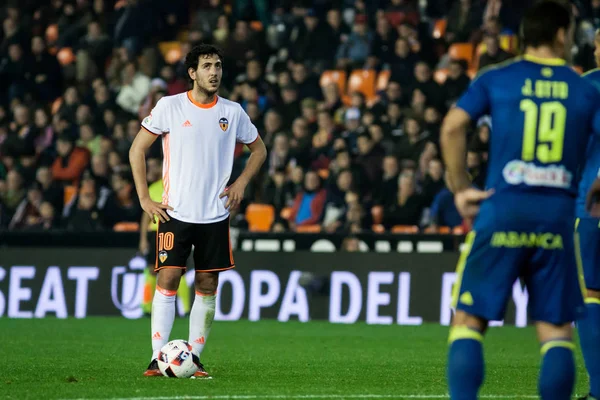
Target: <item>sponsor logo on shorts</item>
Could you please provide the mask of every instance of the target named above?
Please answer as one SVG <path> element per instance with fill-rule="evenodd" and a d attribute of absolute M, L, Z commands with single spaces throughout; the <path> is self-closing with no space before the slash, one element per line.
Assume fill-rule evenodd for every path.
<path fill-rule="evenodd" d="M 158 256 L 161 263 L 164 263 L 165 261 L 168 257 L 168 253 L 165 251 L 160 251 Z"/>
<path fill-rule="evenodd" d="M 507 231 L 509 232 L 495 232 L 492 237 L 490 243 L 491 247 L 518 248 L 541 248 L 549 250 L 563 249 L 563 239 L 561 235 L 547 232 L 545 233 Z"/>
<path fill-rule="evenodd" d="M 539 166 L 532 163 L 528 163 L 520 160 L 513 160 L 506 164 L 503 170 L 503 176 L 506 182 L 513 185 L 525 184 L 531 186 L 541 186 L 559 188 L 566 188 L 570 187 L 572 180 L 572 174 L 566 170 L 564 166 L 551 165 L 549 166 Z"/>
<path fill-rule="evenodd" d="M 228 128 L 229 123 L 227 119 L 228 118 L 222 117 L 224 118 L 220 118 L 219 123 L 220 128 L 225 132 Z"/>

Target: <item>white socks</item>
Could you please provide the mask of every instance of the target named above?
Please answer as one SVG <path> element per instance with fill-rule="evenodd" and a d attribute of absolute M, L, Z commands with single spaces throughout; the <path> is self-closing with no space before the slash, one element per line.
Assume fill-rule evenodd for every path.
<path fill-rule="evenodd" d="M 152 303 L 151 326 L 152 350 L 153 348 L 152 360 L 158 357 L 159 350 L 169 341 L 169 337 L 174 323 L 176 308 L 176 290 L 167 290 L 162 288 L 157 285 Z M 214 301 L 213 303 L 213 317 L 214 315 Z"/>
<path fill-rule="evenodd" d="M 194 302 L 190 314 L 189 337 L 189 342 L 192 346 L 195 353 L 200 357 L 209 334 L 214 318 L 215 314 L 216 294 L 206 295 L 196 291 Z"/>

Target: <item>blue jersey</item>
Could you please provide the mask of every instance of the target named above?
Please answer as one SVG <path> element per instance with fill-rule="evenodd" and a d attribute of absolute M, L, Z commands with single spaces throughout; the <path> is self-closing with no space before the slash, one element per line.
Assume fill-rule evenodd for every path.
<path fill-rule="evenodd" d="M 579 194 L 577 200 L 577 208 L 576 213 L 578 218 L 591 218 L 585 207 L 586 197 L 590 187 L 596 178 L 600 176 L 600 140 L 597 136 L 593 135 L 590 139 L 587 150 L 586 162 L 579 185 Z M 599 85 L 600 85 L 600 69 L 595 69 L 583 75 L 584 77 Z"/>
<path fill-rule="evenodd" d="M 497 217 L 537 219 L 547 219 L 550 214 L 554 217 L 573 218 L 578 187 L 578 173 L 584 162 L 586 149 L 592 134 L 600 134 L 600 92 L 593 83 L 581 77 L 560 59 L 540 59 L 526 55 L 491 68 L 476 79 L 458 102 L 456 106 L 467 112 L 473 121 L 486 114 L 490 114 L 494 128 L 490 138 L 488 168 L 486 187 L 495 189 L 495 194 L 483 204 L 480 215 L 489 212 L 495 212 Z"/>

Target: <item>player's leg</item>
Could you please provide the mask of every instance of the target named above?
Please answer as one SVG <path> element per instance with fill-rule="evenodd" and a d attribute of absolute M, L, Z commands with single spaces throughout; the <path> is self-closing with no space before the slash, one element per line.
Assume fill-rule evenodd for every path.
<path fill-rule="evenodd" d="M 586 306 L 586 315 L 577 321 L 577 325 L 580 343 L 590 383 L 589 395 L 583 398 L 600 399 L 600 221 L 592 218 L 577 220 L 576 224 L 575 245 L 578 267 L 583 270 L 585 284 L 587 288 L 585 300 Z"/>
<path fill-rule="evenodd" d="M 179 286 L 177 290 L 177 297 L 180 299 L 185 315 L 189 315 L 191 308 L 191 301 L 190 288 L 188 285 L 184 274 L 180 280 Z"/>
<path fill-rule="evenodd" d="M 502 319 L 505 311 L 506 303 L 519 270 L 519 249 L 507 250 L 494 248 L 489 245 L 494 231 L 489 228 L 480 233 L 471 232 L 467 237 L 457 268 L 457 279 L 453 291 L 453 306 L 457 310 L 450 329 L 447 373 L 451 399 L 456 400 L 476 400 L 484 378 L 483 338 L 488 321 Z"/>
<path fill-rule="evenodd" d="M 143 313 L 148 316 L 151 314 L 151 311 L 153 296 L 156 289 L 156 266 L 157 260 L 156 241 L 157 239 L 156 232 L 149 232 L 149 238 L 148 242 L 150 247 L 147 255 L 146 256 L 147 267 L 144 271 L 145 279 L 142 306 Z"/>
<path fill-rule="evenodd" d="M 219 271 L 234 268 L 229 232 L 229 219 L 217 223 L 198 225 L 195 240 L 194 260 L 196 272 L 194 301 L 190 315 L 189 342 L 193 347 L 196 354 L 201 357 L 211 329 L 215 313 Z M 208 376 L 202 367 L 195 376 L 203 377 Z"/>
<path fill-rule="evenodd" d="M 529 295 L 529 308 L 531 320 L 535 320 L 542 359 L 538 388 L 542 400 L 557 400 L 570 399 L 573 391 L 575 380 L 574 346 L 572 338 L 572 322 L 576 320 L 584 313 L 583 292 L 583 281 L 579 276 L 576 262 L 572 227 L 572 223 L 559 221 L 542 225 L 537 230 L 534 251 L 527 269 L 523 274 Z"/>
<path fill-rule="evenodd" d="M 152 304 L 151 329 L 152 351 L 151 362 L 145 374 L 147 376 L 160 376 L 156 359 L 161 348 L 168 342 L 174 321 L 176 309 L 176 295 L 182 275 L 185 271 L 186 262 L 191 250 L 191 239 L 193 226 L 173 219 L 159 225 L 157 252 L 157 283 Z"/>

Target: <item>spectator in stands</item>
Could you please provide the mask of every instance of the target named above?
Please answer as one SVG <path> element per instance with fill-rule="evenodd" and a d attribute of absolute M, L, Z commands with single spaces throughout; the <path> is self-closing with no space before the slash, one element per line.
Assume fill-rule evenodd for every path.
<path fill-rule="evenodd" d="M 243 20 L 237 20 L 235 23 L 235 29 L 231 35 L 229 35 L 224 51 L 228 58 L 231 58 L 233 62 L 228 68 L 232 68 L 231 72 L 236 74 L 245 69 L 245 64 L 247 60 L 259 57 L 260 53 L 260 44 L 256 37 L 250 29 L 247 21 Z"/>
<path fill-rule="evenodd" d="M 487 34 L 483 38 L 483 43 L 485 47 L 485 52 L 479 56 L 479 68 L 481 69 L 487 66 L 499 63 L 509 59 L 512 57 L 509 53 L 500 48 L 499 39 L 497 35 Z"/>
<path fill-rule="evenodd" d="M 279 111 L 284 121 L 291 121 L 300 114 L 300 103 L 298 97 L 298 90 L 295 84 L 291 83 L 281 88 L 281 94 L 282 102 L 279 107 Z"/>
<path fill-rule="evenodd" d="M 404 122 L 404 134 L 400 139 L 397 146 L 397 157 L 401 160 L 408 159 L 416 162 L 418 161 L 428 142 L 427 138 L 422 134 L 424 133 L 421 128 L 421 123 L 415 116 L 408 116 Z"/>
<path fill-rule="evenodd" d="M 95 133 L 91 125 L 87 124 L 83 124 L 79 126 L 79 139 L 77 142 L 77 146 L 88 150 L 92 156 L 96 155 L 100 153 L 100 136 Z"/>
<path fill-rule="evenodd" d="M 351 153 L 355 154 L 358 152 L 357 145 L 357 140 L 359 135 L 365 131 L 361 126 L 361 113 L 358 107 L 350 107 L 345 111 L 344 120 L 344 124 L 346 129 L 341 133 L 341 137 L 345 140 L 346 146 L 350 151 Z"/>
<path fill-rule="evenodd" d="M 66 185 L 77 185 L 82 173 L 88 164 L 90 155 L 88 150 L 80 147 L 75 147 L 75 146 L 71 138 L 65 135 L 58 136 L 56 147 L 58 156 L 52 166 L 52 175 L 55 180 Z"/>
<path fill-rule="evenodd" d="M 282 209 L 291 205 L 295 196 L 293 185 L 292 183 L 286 181 L 286 169 L 282 167 L 275 170 L 273 174 L 268 178 L 265 186 L 264 195 L 265 203 L 273 205 L 275 209 L 277 216 Z"/>
<path fill-rule="evenodd" d="M 326 192 L 322 187 L 321 180 L 318 174 L 313 171 L 308 171 L 305 176 L 304 181 L 304 187 L 302 192 L 297 194 L 293 205 L 290 219 L 291 225 L 294 228 L 298 226 L 311 225 L 317 224 L 320 220 L 323 210 L 326 198 Z"/>
<path fill-rule="evenodd" d="M 301 100 L 308 98 L 312 98 L 317 99 L 321 98 L 322 94 L 321 88 L 319 86 L 319 82 L 318 78 L 310 74 L 309 73 L 305 64 L 301 62 L 293 64 L 292 71 L 292 79 L 298 89 L 298 98 Z"/>
<path fill-rule="evenodd" d="M 418 62 L 415 66 L 414 72 L 415 80 L 414 89 L 420 90 L 426 98 L 428 104 L 435 106 L 437 108 L 443 108 L 445 101 L 444 91 L 443 91 L 438 83 L 433 79 L 430 67 L 424 62 Z"/>
<path fill-rule="evenodd" d="M 359 244 L 361 244 L 356 236 L 347 236 L 343 241 L 341 247 L 341 251 L 346 252 L 359 252 L 360 250 Z"/>
<path fill-rule="evenodd" d="M 488 118 L 482 118 L 477 124 L 477 130 L 476 134 L 471 139 L 469 146 L 469 148 L 478 153 L 479 153 L 483 162 L 486 162 L 488 158 L 489 138 L 490 134 L 490 126 L 491 120 Z"/>
<path fill-rule="evenodd" d="M 449 64 L 447 78 L 443 85 L 443 89 L 446 101 L 445 102 L 445 108 L 450 108 L 452 104 L 454 104 L 466 89 L 470 83 L 470 79 L 466 74 L 466 62 L 463 60 L 452 60 Z"/>
<path fill-rule="evenodd" d="M 432 158 L 428 163 L 428 167 L 422 183 L 422 194 L 425 204 L 431 204 L 438 193 L 445 188 L 444 177 L 444 172 L 443 165 L 440 159 L 436 158 Z"/>
<path fill-rule="evenodd" d="M 50 123 L 48 115 L 45 110 L 46 109 L 40 107 L 35 110 L 34 119 L 34 129 L 36 130 L 35 137 L 35 145 L 37 155 L 44 153 L 53 143 L 54 136 L 54 132 Z"/>
<path fill-rule="evenodd" d="M 31 230 L 39 230 L 48 231 L 52 229 L 57 227 L 55 211 L 52 205 L 48 202 L 42 202 L 39 208 L 39 216 L 35 219 L 30 220 L 26 226 L 22 229 Z"/>
<path fill-rule="evenodd" d="M 424 201 L 421 195 L 416 192 L 415 178 L 413 173 L 403 172 L 399 178 L 399 188 L 395 204 L 387 209 L 384 213 L 383 225 L 388 229 L 396 225 L 419 225 L 425 205 Z"/>
<path fill-rule="evenodd" d="M 101 25 L 98 21 L 90 21 L 87 26 L 87 34 L 81 38 L 75 49 L 77 53 L 76 62 L 77 68 L 80 76 L 93 77 L 97 76 L 104 69 L 106 60 L 111 55 L 111 41 L 109 36 L 103 32 Z"/>
<path fill-rule="evenodd" d="M 375 199 L 375 204 L 381 205 L 387 208 L 391 208 L 396 201 L 398 189 L 399 166 L 398 159 L 393 155 L 388 155 L 383 158 L 382 165 L 382 176 L 376 190 Z"/>
<path fill-rule="evenodd" d="M 261 137 L 268 149 L 272 148 L 275 137 L 283 132 L 283 123 L 281 115 L 276 110 L 272 109 L 265 113 L 264 120 L 264 131 L 261 132 Z"/>
<path fill-rule="evenodd" d="M 391 80 L 399 83 L 403 86 L 412 84 L 413 82 L 412 78 L 415 65 L 419 60 L 419 57 L 414 53 L 411 50 L 408 40 L 404 38 L 400 38 L 396 40 L 394 47 L 394 54 L 390 62 L 391 76 Z"/>
<path fill-rule="evenodd" d="M 343 222 L 343 217 L 346 212 L 348 205 L 346 202 L 346 194 L 353 189 L 353 179 L 351 171 L 348 169 L 344 169 L 338 173 L 335 182 L 327 188 L 327 195 L 324 208 L 322 226 L 323 224 L 323 230 L 330 233 L 334 232 L 342 226 Z"/>
<path fill-rule="evenodd" d="M 112 175 L 112 192 L 108 198 L 103 209 L 103 223 L 106 228 L 112 229 L 115 224 L 119 222 L 139 222 L 140 220 L 142 211 L 137 198 L 133 184 L 133 179 L 130 174 L 122 172 Z"/>
<path fill-rule="evenodd" d="M 309 133 L 308 125 L 305 119 L 301 117 L 297 117 L 292 124 L 292 137 L 290 141 L 290 158 L 298 165 L 304 168 L 308 167 L 310 163 L 312 138 Z"/>
<path fill-rule="evenodd" d="M 43 199 L 43 201 L 51 204 L 54 212 L 62 213 L 64 201 L 64 188 L 53 179 L 52 172 L 50 168 L 46 166 L 42 166 L 37 171 L 36 180 L 40 187 Z"/>
<path fill-rule="evenodd" d="M 380 70 L 383 65 L 388 65 L 391 63 L 393 54 L 392 48 L 393 49 L 398 36 L 396 32 L 391 27 L 388 21 L 388 19 L 383 16 L 377 18 L 375 32 L 371 49 L 371 53 L 368 62 L 368 67 Z"/>
<path fill-rule="evenodd" d="M 139 108 L 150 91 L 151 83 L 150 79 L 138 70 L 133 62 L 130 62 L 123 68 L 121 80 L 122 84 L 116 99 L 116 103 L 124 110 L 135 116 L 138 115 Z"/>
<path fill-rule="evenodd" d="M 356 16 L 353 31 L 349 36 L 346 42 L 341 43 L 336 55 L 337 63 L 337 68 L 342 69 L 349 69 L 362 68 L 364 65 L 369 55 L 372 38 L 372 33 L 368 31 L 367 16 L 362 14 Z"/>
<path fill-rule="evenodd" d="M 308 126 L 311 131 L 316 131 L 317 127 L 317 101 L 313 98 L 304 98 L 301 103 L 301 110 L 302 116 L 305 120 Z"/>
<path fill-rule="evenodd" d="M 457 42 L 468 42 L 473 32 L 477 30 L 483 21 L 483 11 L 478 1 L 466 0 L 460 0 L 454 2 L 450 9 L 447 19 L 446 37 L 447 41 L 452 43 Z"/>
<path fill-rule="evenodd" d="M 336 38 L 335 33 L 326 23 L 322 22 L 314 9 L 309 9 L 304 16 L 303 22 L 294 33 L 296 37 L 291 46 L 293 59 L 305 63 L 307 67 L 323 70 L 325 66 L 330 67 L 326 61 L 331 59 L 331 55 L 336 52 L 339 39 Z M 303 94 L 301 91 L 301 99 Z"/>
<path fill-rule="evenodd" d="M 277 169 L 284 168 L 287 166 L 290 160 L 290 149 L 288 136 L 283 133 L 279 133 L 275 138 L 273 143 L 273 147 L 269 154 L 268 169 L 269 167 L 269 174 L 273 174 Z"/>
<path fill-rule="evenodd" d="M 8 46 L 8 56 L 0 60 L 0 101 L 7 104 L 17 98 L 23 98 L 27 91 L 28 83 L 26 75 L 27 67 L 21 44 L 15 43 Z"/>
<path fill-rule="evenodd" d="M 0 202 L 2 205 L 2 223 L 7 225 L 12 218 L 21 202 L 26 197 L 26 192 L 23 186 L 23 180 L 21 174 L 14 169 L 8 172 L 6 176 L 6 181 L 5 188 L 0 193 Z"/>
<path fill-rule="evenodd" d="M 35 36 L 32 40 L 31 49 L 31 58 L 27 65 L 27 76 L 32 84 L 32 88 L 35 94 L 37 99 L 43 102 L 49 102 L 57 98 L 60 94 L 60 89 L 62 82 L 62 73 L 61 68 L 55 56 L 51 55 L 46 49 L 46 46 L 43 38 L 39 36 Z"/>
<path fill-rule="evenodd" d="M 337 84 L 332 82 L 326 85 L 322 88 L 324 101 L 322 109 L 329 112 L 333 114 L 334 113 L 343 106 L 343 104 L 340 95 L 339 89 Z"/>
<path fill-rule="evenodd" d="M 381 172 L 382 161 L 385 154 L 383 148 L 375 144 L 368 133 L 363 133 L 358 138 L 357 145 L 358 143 L 358 155 L 355 162 L 364 170 L 369 183 L 369 194 L 374 190 L 375 185 L 379 182 L 381 176 Z"/>
<path fill-rule="evenodd" d="M 40 216 L 40 207 L 43 200 L 40 183 L 34 182 L 28 189 L 26 197 L 21 201 L 17 207 L 9 225 L 9 229 L 14 230 L 20 230 L 37 223 Z"/>
<path fill-rule="evenodd" d="M 289 225 L 287 221 L 286 220 L 279 217 L 276 217 L 271 226 L 270 231 L 270 232 L 277 233 L 283 233 L 288 231 L 289 229 Z"/>
<path fill-rule="evenodd" d="M 312 142 L 312 168 L 318 169 L 321 168 L 327 168 L 329 161 L 330 151 L 334 136 L 337 132 L 335 124 L 331 115 L 325 111 L 321 111 L 318 115 L 318 131 L 313 135 Z"/>
<path fill-rule="evenodd" d="M 65 225 L 67 230 L 86 232 L 103 230 L 103 227 L 101 214 L 96 205 L 97 199 L 93 184 L 85 183 L 80 190 L 76 205 L 70 212 L 65 219 Z"/>

